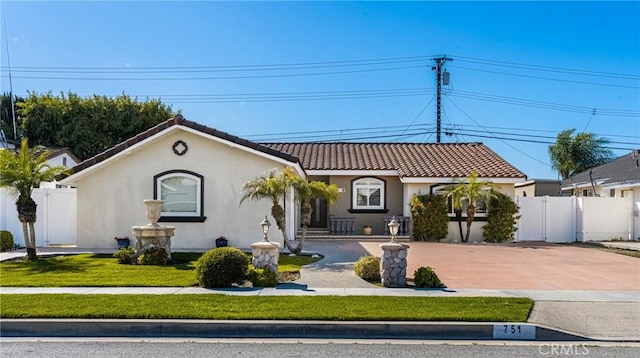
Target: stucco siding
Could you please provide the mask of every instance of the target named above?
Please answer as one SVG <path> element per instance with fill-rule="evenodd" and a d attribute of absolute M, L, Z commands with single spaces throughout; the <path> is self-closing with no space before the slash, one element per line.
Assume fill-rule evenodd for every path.
<path fill-rule="evenodd" d="M 224 234 L 232 246 L 245 247 L 261 239 L 260 221 L 270 213 L 270 203 L 263 201 L 258 202 L 248 201 L 239 206 L 242 184 L 272 168 L 283 168 L 284 164 L 180 129 L 160 137 L 135 150 L 131 154 L 119 158 L 77 180 L 78 194 L 78 248 L 116 248 L 115 236 L 132 236 L 131 227 L 137 225 L 146 225 L 147 221 L 143 200 L 153 198 L 154 175 L 171 170 L 188 170 L 202 175 L 204 179 L 204 199 L 203 210 L 206 221 L 198 223 L 167 222 L 162 224 L 177 227 L 172 242 L 172 249 L 203 249 L 215 247 L 214 239 Z M 187 143 L 188 151 L 182 156 L 175 155 L 171 147 L 178 139 Z M 273 223 L 270 238 L 282 243 L 282 235 Z"/>
<path fill-rule="evenodd" d="M 337 216 L 356 217 L 356 234 L 362 234 L 362 226 L 367 225 L 372 226 L 372 235 L 382 235 L 384 232 L 384 221 L 383 216 L 388 215 L 402 215 L 403 211 L 403 186 L 398 177 L 386 176 L 372 176 L 386 182 L 386 187 L 385 192 L 387 213 L 353 213 L 349 212 L 352 205 L 352 179 L 362 178 L 359 176 L 330 176 L 330 184 L 335 184 L 339 189 L 345 189 L 340 194 L 338 201 L 329 207 L 329 214 Z"/>

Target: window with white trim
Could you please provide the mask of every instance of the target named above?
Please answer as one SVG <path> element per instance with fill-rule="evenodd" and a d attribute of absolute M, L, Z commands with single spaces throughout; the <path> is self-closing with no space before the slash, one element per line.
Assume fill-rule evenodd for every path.
<path fill-rule="evenodd" d="M 385 203 L 385 182 L 382 180 L 374 178 L 363 178 L 352 181 L 352 209 L 359 210 L 379 210 L 384 209 Z"/>
<path fill-rule="evenodd" d="M 203 177 L 199 174 L 187 171 L 179 171 L 175 170 L 158 174 L 154 177 L 154 181 L 155 198 L 164 201 L 161 213 L 161 221 L 204 221 L 203 212 Z"/>
<path fill-rule="evenodd" d="M 455 213 L 453 203 L 453 196 L 447 194 L 447 186 L 443 185 L 442 186 L 438 186 L 433 189 L 433 194 L 443 195 L 447 196 L 447 212 L 449 217 L 455 217 Z M 475 204 L 476 216 L 481 217 L 486 216 L 487 212 L 487 207 L 485 199 L 478 199 Z M 469 201 L 463 198 L 461 201 L 462 216 L 465 217 L 467 216 L 467 210 Z"/>

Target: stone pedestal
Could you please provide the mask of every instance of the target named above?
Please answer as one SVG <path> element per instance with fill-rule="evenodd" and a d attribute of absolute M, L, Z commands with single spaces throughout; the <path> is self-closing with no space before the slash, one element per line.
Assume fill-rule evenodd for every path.
<path fill-rule="evenodd" d="M 255 268 L 263 268 L 267 267 L 276 274 L 278 273 L 278 266 L 279 252 L 280 244 L 278 243 L 267 241 L 261 241 L 250 245 L 252 249 L 252 263 Z"/>
<path fill-rule="evenodd" d="M 381 259 L 381 278 L 383 286 L 392 288 L 401 287 L 407 287 L 406 275 L 407 261 L 406 259 L 409 246 L 401 243 L 385 243 L 379 245 L 383 251 L 383 255 Z"/>
<path fill-rule="evenodd" d="M 143 253 L 149 246 L 161 247 L 165 249 L 169 259 L 171 259 L 171 238 L 174 234 L 176 228 L 172 226 L 161 226 L 157 224 L 153 225 L 150 224 L 145 226 L 136 226 L 132 227 L 133 235 L 136 239 L 135 250 L 136 248 L 136 257 Z"/>
<path fill-rule="evenodd" d="M 136 248 L 136 259 L 147 247 L 152 246 L 161 247 L 165 249 L 169 259 L 171 259 L 171 238 L 174 234 L 175 230 L 175 226 L 162 226 L 157 223 L 161 215 L 161 209 L 164 201 L 160 200 L 147 199 L 143 201 L 146 207 L 147 218 L 151 221 L 146 226 L 132 226 L 133 235 L 136 239 L 135 250 Z"/>

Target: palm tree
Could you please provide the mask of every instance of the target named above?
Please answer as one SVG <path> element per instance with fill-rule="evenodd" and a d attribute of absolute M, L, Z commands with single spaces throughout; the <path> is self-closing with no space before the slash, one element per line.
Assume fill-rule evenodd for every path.
<path fill-rule="evenodd" d="M 264 174 L 245 183 L 242 189 L 243 193 L 241 199 L 240 204 L 249 199 L 257 201 L 265 199 L 270 200 L 272 205 L 271 209 L 271 213 L 276 222 L 278 228 L 282 231 L 285 245 L 291 252 L 293 250 L 290 244 L 286 230 L 286 216 L 283 208 L 280 203 L 286 194 L 293 185 L 293 178 L 290 171 L 284 171 L 278 174 L 276 169 L 272 169 Z"/>
<path fill-rule="evenodd" d="M 486 181 L 479 181 L 477 171 L 473 170 L 465 181 L 458 181 L 449 192 L 453 192 L 454 198 L 454 209 L 456 208 L 455 203 L 456 196 L 459 196 L 459 208 L 461 214 L 462 210 L 462 202 L 467 202 L 467 216 L 466 220 L 467 226 L 466 234 L 462 242 L 468 242 L 470 235 L 472 225 L 476 211 L 476 201 L 488 199 L 491 195 L 490 190 L 493 186 L 493 183 Z"/>
<path fill-rule="evenodd" d="M 463 186 L 458 183 L 458 185 L 450 184 L 447 188 L 446 193 L 452 197 L 452 204 L 456 219 L 458 223 L 459 233 L 461 242 L 465 242 L 462 226 L 462 202 L 461 204 L 462 196 L 462 191 L 464 183 L 462 182 Z"/>
<path fill-rule="evenodd" d="M 605 138 L 598 138 L 592 133 L 580 133 L 573 136 L 575 129 L 571 129 L 560 132 L 555 143 L 549 146 L 548 150 L 551 162 L 552 168 L 557 170 L 562 178 L 565 179 L 572 175 L 606 163 L 612 159 L 612 154 L 611 150 L 605 147 L 610 141 Z"/>
<path fill-rule="evenodd" d="M 25 244 L 27 248 L 27 260 L 37 260 L 36 247 L 36 241 L 34 224 L 36 221 L 36 211 L 37 205 L 31 197 L 33 188 L 37 188 L 42 181 L 52 181 L 58 175 L 66 172 L 67 168 L 60 166 L 55 166 L 51 167 L 47 163 L 49 152 L 45 151 L 40 152 L 38 149 L 28 147 L 28 141 L 26 138 L 22 140 L 20 150 L 16 153 L 6 149 L 0 150 L 0 187 L 11 187 L 16 189 L 19 195 L 16 204 L 19 219 L 22 225 Z"/>
<path fill-rule="evenodd" d="M 302 250 L 308 227 L 310 225 L 313 209 L 310 202 L 314 199 L 322 199 L 326 200 L 328 204 L 332 204 L 336 202 L 338 198 L 338 190 L 335 184 L 330 185 L 321 181 L 308 181 L 305 179 L 301 178 L 293 173 L 294 185 L 293 185 L 296 195 L 296 199 L 300 202 L 301 208 L 301 218 L 302 234 L 297 246 L 291 253 L 298 255 Z"/>
<path fill-rule="evenodd" d="M 243 185 L 243 195 L 241 199 L 241 204 L 247 199 L 258 200 L 267 199 L 271 201 L 272 205 L 272 216 L 276 221 L 278 228 L 282 231 L 285 245 L 289 251 L 294 254 L 298 254 L 302 251 L 307 229 L 311 220 L 312 208 L 310 201 L 315 198 L 326 199 L 329 204 L 334 203 L 337 199 L 338 195 L 337 186 L 318 181 L 307 181 L 296 174 L 295 169 L 291 167 L 287 167 L 281 173 L 277 173 L 276 168 L 271 170 L 261 176 L 251 180 Z M 300 202 L 301 206 L 301 225 L 303 229 L 302 237 L 294 249 L 289 240 L 286 230 L 286 217 L 283 209 L 280 203 L 288 191 L 293 188 L 296 200 Z"/>

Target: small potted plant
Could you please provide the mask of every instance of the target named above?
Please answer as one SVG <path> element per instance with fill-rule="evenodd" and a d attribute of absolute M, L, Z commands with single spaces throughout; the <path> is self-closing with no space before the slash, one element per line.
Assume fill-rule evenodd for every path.
<path fill-rule="evenodd" d="M 129 247 L 130 243 L 130 240 L 128 236 L 122 237 L 117 237 L 117 236 L 113 239 L 117 241 L 118 249 L 121 249 Z"/>
<path fill-rule="evenodd" d="M 363 231 L 364 235 L 371 235 L 372 233 L 372 227 L 369 225 L 364 225 L 363 227 Z"/>
<path fill-rule="evenodd" d="M 216 246 L 217 248 L 222 247 L 226 247 L 228 244 L 228 240 L 223 236 L 219 236 L 215 241 Z"/>

